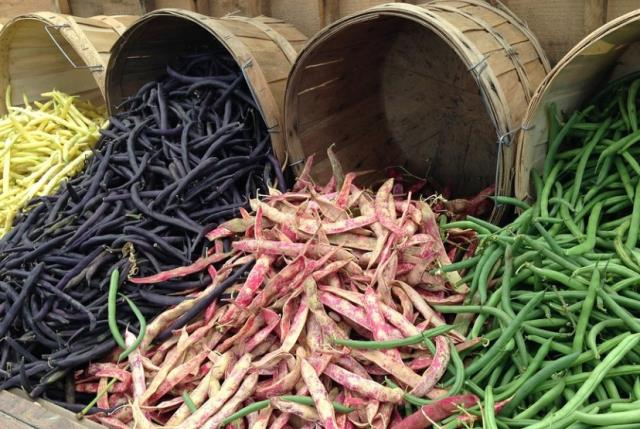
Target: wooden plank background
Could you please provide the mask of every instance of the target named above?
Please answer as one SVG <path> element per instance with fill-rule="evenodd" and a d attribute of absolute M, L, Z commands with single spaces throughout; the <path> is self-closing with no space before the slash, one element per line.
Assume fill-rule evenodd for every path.
<path fill-rule="evenodd" d="M 34 402 L 28 398 L 24 392 L 15 389 L 11 392 L 5 391 L 0 391 L 0 429 L 105 429 L 104 427 L 86 419 L 78 421 L 73 413 L 50 403 L 40 400 Z"/>
<path fill-rule="evenodd" d="M 48 10 L 82 16 L 124 14 L 139 14 L 160 8 L 171 7 L 187 9 L 212 16 L 222 16 L 228 14 L 236 14 L 248 16 L 267 15 L 282 19 L 294 25 L 307 36 L 312 36 L 324 26 L 341 17 L 378 4 L 386 3 L 386 0 L 0 0 L 0 17 L 9 18 L 18 14 L 42 10 Z M 538 37 L 552 63 L 557 62 L 568 50 L 589 33 L 604 23 L 636 8 L 640 8 L 640 0 L 502 0 L 512 11 L 524 21 Z M 420 4 L 425 0 L 406 0 L 405 3 Z"/>

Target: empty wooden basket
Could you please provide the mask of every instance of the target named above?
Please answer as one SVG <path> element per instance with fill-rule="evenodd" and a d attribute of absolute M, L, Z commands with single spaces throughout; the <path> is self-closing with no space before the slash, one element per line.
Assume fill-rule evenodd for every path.
<path fill-rule="evenodd" d="M 31 100 L 39 99 L 41 93 L 55 89 L 91 100 L 104 105 L 104 88 L 105 74 L 111 47 L 117 39 L 136 18 L 132 16 L 98 16 L 90 18 L 82 18 L 48 12 L 41 12 L 18 16 L 7 22 L 0 33 L 0 88 L 4 89 L 11 85 L 12 104 L 21 106 L 24 94 Z M 6 109 L 4 103 L 0 103 L 0 112 L 4 113 Z"/>
<path fill-rule="evenodd" d="M 513 151 L 510 144 L 532 94 L 549 69 L 548 62 L 537 41 L 524 25 L 505 8 L 498 8 L 477 0 L 438 0 L 419 6 L 397 3 L 381 5 L 339 20 L 316 35 L 299 55 L 288 82 L 285 105 L 285 125 L 290 163 L 298 169 L 310 154 L 316 153 L 315 178 L 322 181 L 330 175 L 330 166 L 326 156 L 326 148 L 333 143 L 338 157 L 346 170 L 375 170 L 383 173 L 386 166 L 402 165 L 418 176 L 429 176 L 452 187 L 456 195 L 470 195 L 497 181 L 498 193 L 510 194 L 512 181 Z"/>
<path fill-rule="evenodd" d="M 285 160 L 284 140 L 281 126 L 285 86 L 289 72 L 298 52 L 306 41 L 306 37 L 292 26 L 280 20 L 264 17 L 249 18 L 236 16 L 213 18 L 185 10 L 171 9 L 160 9 L 147 14 L 130 27 L 114 47 L 107 74 L 107 98 L 109 107 L 112 112 L 125 97 L 135 94 L 142 85 L 165 74 L 167 65 L 176 58 L 194 51 L 218 51 L 231 55 L 242 69 L 263 118 L 270 132 L 274 152 L 281 162 Z"/>

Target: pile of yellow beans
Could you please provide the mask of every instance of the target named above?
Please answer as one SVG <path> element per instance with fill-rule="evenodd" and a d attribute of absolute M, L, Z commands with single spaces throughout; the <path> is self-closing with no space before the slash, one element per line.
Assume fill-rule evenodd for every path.
<path fill-rule="evenodd" d="M 90 103 L 57 91 L 42 94 L 43 100 L 30 103 L 25 98 L 23 107 L 10 106 L 10 89 L 8 89 L 6 100 L 8 114 L 0 119 L 0 172 L 1 184 L 0 205 L 0 237 L 10 230 L 15 217 L 33 198 L 54 193 L 64 181 L 83 169 L 86 160 L 91 154 L 91 149 L 99 139 L 99 131 L 106 123 L 107 117 L 105 107 L 95 107 Z"/>

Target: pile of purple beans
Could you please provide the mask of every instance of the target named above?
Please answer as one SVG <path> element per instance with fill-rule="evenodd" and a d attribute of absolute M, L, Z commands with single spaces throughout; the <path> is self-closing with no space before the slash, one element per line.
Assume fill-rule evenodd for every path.
<path fill-rule="evenodd" d="M 115 269 L 132 275 L 145 276 L 187 264 L 206 254 L 208 244 L 204 234 L 222 222 L 237 216 L 240 208 L 248 206 L 249 199 L 268 193 L 268 187 L 285 188 L 282 172 L 272 153 L 269 135 L 239 67 L 228 57 L 207 54 L 187 57 L 168 68 L 165 78 L 147 84 L 120 105 L 120 112 L 112 118 L 85 170 L 69 181 L 55 195 L 36 198 L 17 219 L 12 230 L 0 242 L 0 388 L 23 387 L 33 397 L 44 397 L 73 409 L 91 397 L 77 397 L 73 390 L 73 371 L 110 352 L 115 346 L 107 322 L 107 305 L 110 273 Z M 169 307 L 183 301 L 189 293 L 203 288 L 211 282 L 209 275 L 200 274 L 147 286 L 133 285 L 122 275 L 119 291 L 134 302 L 147 319 Z M 126 328 L 137 334 L 138 322 L 130 308 L 119 297 L 118 324 L 122 332 Z"/>

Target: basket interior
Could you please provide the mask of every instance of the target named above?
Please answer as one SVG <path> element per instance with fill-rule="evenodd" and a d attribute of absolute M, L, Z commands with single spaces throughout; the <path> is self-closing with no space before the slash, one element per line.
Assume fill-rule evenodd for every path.
<path fill-rule="evenodd" d="M 172 63 L 179 57 L 196 52 L 228 52 L 212 34 L 200 25 L 192 20 L 169 15 L 155 15 L 148 18 L 130 28 L 119 44 L 119 50 L 112 55 L 107 76 L 107 95 L 109 104 L 111 108 L 118 105 L 123 99 L 136 93 L 140 87 L 149 82 L 160 78 L 166 74 L 166 66 Z"/>
<path fill-rule="evenodd" d="M 18 106 L 23 105 L 23 94 L 31 101 L 42 99 L 41 94 L 55 89 L 72 95 L 76 95 L 99 104 L 104 103 L 99 87 L 91 72 L 76 51 L 77 47 L 69 43 L 56 27 L 37 19 L 29 19 L 14 20 L 1 34 L 0 44 L 3 48 L 0 54 L 1 73 L 0 74 L 0 87 L 4 88 L 9 84 L 11 88 L 11 103 Z M 65 56 L 63 52 L 80 68 L 75 68 Z M 52 38 L 56 40 L 62 49 L 57 47 Z M 4 111 L 4 102 L 1 109 Z"/>
<path fill-rule="evenodd" d="M 379 16 L 373 19 L 351 22 L 317 40 L 299 60 L 290 78 L 285 110 L 288 145 L 299 145 L 299 152 L 306 156 L 316 153 L 314 176 L 321 184 L 332 174 L 325 150 L 333 143 L 335 151 L 345 170 L 374 170 L 382 175 L 386 166 L 403 166 L 417 176 L 432 178 L 441 185 L 448 185 L 455 195 L 470 195 L 495 182 L 497 153 L 496 132 L 473 76 L 451 46 L 437 34 L 416 21 L 395 16 Z M 290 159 L 294 165 L 302 160 Z"/>

